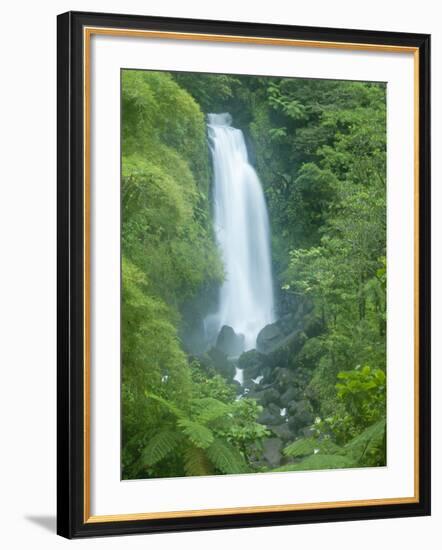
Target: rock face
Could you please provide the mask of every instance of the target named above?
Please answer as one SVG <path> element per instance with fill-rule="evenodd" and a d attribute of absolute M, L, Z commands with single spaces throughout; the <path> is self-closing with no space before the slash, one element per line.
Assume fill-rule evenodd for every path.
<path fill-rule="evenodd" d="M 233 328 L 225 324 L 221 329 L 218 335 L 216 342 L 216 348 L 224 353 L 229 357 L 238 357 L 244 350 L 244 336 L 240 334 L 236 334 Z"/>

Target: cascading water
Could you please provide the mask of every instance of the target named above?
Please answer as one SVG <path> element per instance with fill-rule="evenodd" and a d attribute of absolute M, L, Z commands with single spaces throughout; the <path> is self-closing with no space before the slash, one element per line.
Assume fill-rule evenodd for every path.
<path fill-rule="evenodd" d="M 211 332 L 217 334 L 224 324 L 233 328 L 236 334 L 244 335 L 244 351 L 255 348 L 257 335 L 263 327 L 274 321 L 274 303 L 270 245 L 270 233 L 267 209 L 263 192 L 259 178 L 249 162 L 243 132 L 231 126 L 232 120 L 230 114 L 208 114 L 208 132 L 213 161 L 214 175 L 214 225 L 217 241 L 220 248 L 225 272 L 225 279 L 220 290 L 218 312 L 210 317 Z"/>

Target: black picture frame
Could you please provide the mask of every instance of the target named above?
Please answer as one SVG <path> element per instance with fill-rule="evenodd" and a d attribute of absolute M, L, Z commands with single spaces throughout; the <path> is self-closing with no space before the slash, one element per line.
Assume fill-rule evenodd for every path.
<path fill-rule="evenodd" d="M 58 254 L 58 288 L 57 375 L 58 379 L 57 424 L 58 481 L 57 486 L 57 533 L 68 538 L 210 529 L 217 529 L 430 515 L 430 35 L 417 34 L 293 26 L 78 12 L 69 12 L 58 16 L 57 103 Z M 419 157 L 418 293 L 419 369 L 418 373 L 419 399 L 418 417 L 419 439 L 418 498 L 416 502 L 330 508 L 223 514 L 206 516 L 88 522 L 85 513 L 84 405 L 88 396 L 84 381 L 85 266 L 84 211 L 84 47 L 83 32 L 85 27 L 99 27 L 270 38 L 355 44 L 382 45 L 415 48 L 419 61 L 419 125 L 418 129 Z"/>

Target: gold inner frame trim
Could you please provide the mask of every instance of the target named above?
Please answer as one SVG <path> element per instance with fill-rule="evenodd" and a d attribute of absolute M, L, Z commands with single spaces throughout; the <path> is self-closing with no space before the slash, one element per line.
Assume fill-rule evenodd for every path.
<path fill-rule="evenodd" d="M 307 510 L 384 505 L 407 504 L 419 502 L 419 94 L 419 49 L 415 47 L 374 44 L 320 41 L 196 33 L 189 33 L 96 27 L 83 27 L 83 60 L 84 140 L 84 156 L 83 160 L 84 174 L 84 377 L 83 381 L 84 397 L 84 424 L 83 428 L 84 440 L 84 523 L 95 523 L 224 515 Z M 414 495 L 409 497 L 275 505 L 141 513 L 135 513 L 97 516 L 91 515 L 90 428 L 91 424 L 90 353 L 91 342 L 90 303 L 90 190 L 91 144 L 90 140 L 91 78 L 90 47 L 91 36 L 100 35 L 146 38 L 202 41 L 232 43 L 245 43 L 261 45 L 370 51 L 375 52 L 412 53 L 414 62 Z"/>

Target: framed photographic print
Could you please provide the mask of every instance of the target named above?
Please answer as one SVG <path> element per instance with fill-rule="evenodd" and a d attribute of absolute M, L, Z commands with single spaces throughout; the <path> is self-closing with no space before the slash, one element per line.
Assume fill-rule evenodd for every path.
<path fill-rule="evenodd" d="M 68 538 L 122 534 L 425 515 L 430 514 L 430 39 L 429 35 L 71 12 L 58 16 L 58 533 Z"/>

